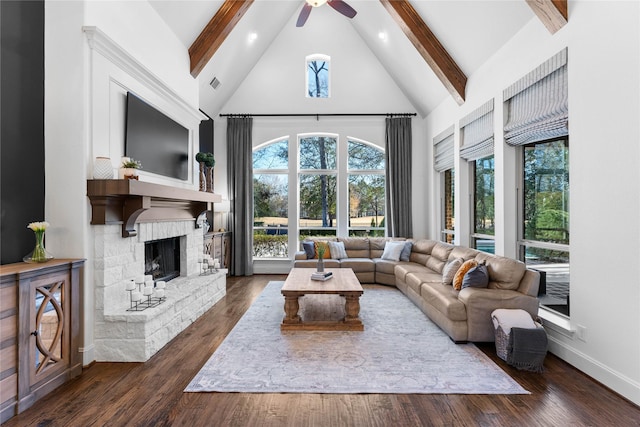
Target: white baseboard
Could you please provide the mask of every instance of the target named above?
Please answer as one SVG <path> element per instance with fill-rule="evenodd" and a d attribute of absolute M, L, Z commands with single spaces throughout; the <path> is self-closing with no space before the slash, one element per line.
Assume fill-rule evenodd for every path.
<path fill-rule="evenodd" d="M 548 336 L 549 340 L 549 352 L 550 352 L 591 377 L 637 405 L 640 405 L 640 383 L 616 371 L 596 360 L 572 347 L 552 336 Z"/>
<path fill-rule="evenodd" d="M 89 346 L 85 347 L 80 347 L 79 350 L 82 356 L 82 363 L 85 367 L 89 365 L 95 361 L 95 347 L 93 343 L 92 342 Z"/>

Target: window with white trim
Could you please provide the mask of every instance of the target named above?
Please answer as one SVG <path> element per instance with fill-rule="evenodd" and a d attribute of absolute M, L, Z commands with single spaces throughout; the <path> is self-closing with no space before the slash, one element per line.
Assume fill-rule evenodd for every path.
<path fill-rule="evenodd" d="M 330 98 L 330 64 L 331 60 L 330 56 L 321 54 L 314 54 L 306 57 L 306 97 L 313 98 Z"/>
<path fill-rule="evenodd" d="M 296 144 L 291 144 L 288 137 L 266 142 L 254 148 L 253 157 L 254 191 L 254 258 L 287 258 L 299 248 L 288 248 L 290 233 L 299 237 L 295 241 L 313 236 L 385 236 L 385 155 L 383 149 L 369 142 L 355 138 L 342 138 L 335 134 L 299 134 Z M 298 209 L 291 216 L 288 207 L 298 205 Z"/>
<path fill-rule="evenodd" d="M 289 142 L 285 139 L 279 139 L 274 141 L 270 141 L 253 149 L 254 222 L 253 258 L 288 258 L 288 232 L 289 226 L 288 222 L 289 214 L 288 209 L 289 187 L 288 179 L 289 169 Z"/>

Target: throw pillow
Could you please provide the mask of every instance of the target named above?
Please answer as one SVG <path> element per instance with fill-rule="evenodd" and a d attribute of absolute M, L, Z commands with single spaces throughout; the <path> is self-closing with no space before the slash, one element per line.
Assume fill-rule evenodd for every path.
<path fill-rule="evenodd" d="M 344 242 L 328 242 L 329 248 L 330 248 L 331 258 L 336 259 L 341 259 L 348 258 L 345 247 Z"/>
<path fill-rule="evenodd" d="M 328 242 L 324 241 L 316 241 L 315 244 L 315 252 L 314 259 L 318 259 L 319 257 L 319 247 L 323 247 L 324 249 L 323 259 L 329 259 L 331 258 L 331 254 L 330 249 L 328 245 Z"/>
<path fill-rule="evenodd" d="M 315 255 L 315 245 L 313 241 L 303 241 L 302 243 L 304 251 L 305 251 L 307 259 L 313 259 Z"/>
<path fill-rule="evenodd" d="M 456 273 L 453 282 L 453 286 L 455 290 L 460 290 L 462 286 L 462 282 L 465 274 L 472 268 L 477 266 L 477 261 L 473 259 L 464 262 L 460 267 Z"/>
<path fill-rule="evenodd" d="M 404 242 L 404 247 L 400 255 L 400 261 L 410 261 L 410 256 L 412 247 L 412 243 L 411 241 L 408 241 Z"/>
<path fill-rule="evenodd" d="M 384 260 L 399 261 L 400 259 L 400 255 L 405 246 L 405 242 L 399 242 L 389 241 L 385 243 L 384 250 L 381 258 Z"/>
<path fill-rule="evenodd" d="M 475 267 L 470 269 L 464 276 L 462 282 L 462 289 L 469 287 L 480 288 L 487 288 L 489 283 L 488 270 L 484 260 Z"/>
<path fill-rule="evenodd" d="M 442 283 L 445 285 L 452 285 L 455 275 L 460 267 L 461 267 L 464 261 L 462 258 L 455 258 L 447 263 L 443 269 L 442 278 Z"/>

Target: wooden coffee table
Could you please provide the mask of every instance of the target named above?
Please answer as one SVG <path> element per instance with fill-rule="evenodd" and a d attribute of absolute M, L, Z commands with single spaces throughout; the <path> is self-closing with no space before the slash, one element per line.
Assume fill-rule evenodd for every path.
<path fill-rule="evenodd" d="M 293 268 L 286 279 L 281 291 L 285 298 L 284 308 L 285 314 L 280 330 L 315 330 L 364 331 L 364 326 L 359 316 L 360 307 L 359 298 L 363 293 L 363 289 L 352 269 L 348 268 L 334 268 L 324 270 L 333 272 L 333 278 L 326 281 L 319 281 L 311 280 L 311 274 L 317 270 L 313 268 Z M 338 295 L 344 297 L 344 317 L 340 319 L 319 319 L 308 320 L 299 314 L 300 309 L 299 298 L 308 295 L 321 295 L 315 298 L 315 302 L 324 301 L 329 305 L 331 300 L 328 296 Z"/>

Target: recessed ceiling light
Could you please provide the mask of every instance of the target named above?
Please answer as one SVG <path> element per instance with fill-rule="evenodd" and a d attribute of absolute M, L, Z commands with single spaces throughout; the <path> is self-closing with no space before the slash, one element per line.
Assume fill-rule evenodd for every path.
<path fill-rule="evenodd" d="M 387 39 L 387 33 L 383 31 L 380 31 L 378 34 L 379 39 L 384 41 L 385 40 Z"/>
<path fill-rule="evenodd" d="M 248 36 L 248 41 L 250 42 L 254 42 L 258 37 L 257 33 L 253 32 L 250 32 Z"/>

